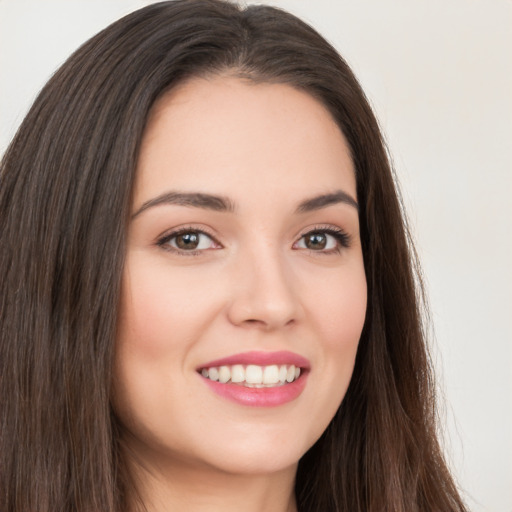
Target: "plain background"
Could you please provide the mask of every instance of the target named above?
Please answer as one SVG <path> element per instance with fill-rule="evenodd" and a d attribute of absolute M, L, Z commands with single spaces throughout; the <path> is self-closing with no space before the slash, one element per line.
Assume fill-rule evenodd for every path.
<path fill-rule="evenodd" d="M 309 22 L 331 41 L 354 69 L 376 111 L 390 147 L 422 262 L 430 298 L 435 338 L 433 351 L 440 378 L 446 445 L 449 459 L 469 504 L 474 512 L 512 512 L 512 101 L 512 0 L 269 0 L 271 4 L 286 8 Z M 41 86 L 72 51 L 93 34 L 122 15 L 154 1 L 135 0 L 0 0 L 0 151 L 1 155 Z"/>

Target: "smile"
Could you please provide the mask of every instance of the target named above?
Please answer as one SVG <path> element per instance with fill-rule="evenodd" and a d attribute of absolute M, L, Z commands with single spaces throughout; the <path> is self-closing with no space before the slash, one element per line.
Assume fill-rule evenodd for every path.
<path fill-rule="evenodd" d="M 223 398 L 241 405 L 256 407 L 274 407 L 286 404 L 298 398 L 305 388 L 310 370 L 310 362 L 303 357 L 289 351 L 271 352 L 260 352 L 252 351 L 209 362 L 197 368 L 197 372 L 211 391 Z"/>
<path fill-rule="evenodd" d="M 212 381 L 217 381 L 223 384 L 229 382 L 247 387 L 257 388 L 282 386 L 293 382 L 298 379 L 301 373 L 301 368 L 294 365 L 270 365 L 266 366 L 252 365 L 245 366 L 240 364 L 230 366 L 224 365 L 219 367 L 201 368 L 201 375 L 206 378 Z"/>

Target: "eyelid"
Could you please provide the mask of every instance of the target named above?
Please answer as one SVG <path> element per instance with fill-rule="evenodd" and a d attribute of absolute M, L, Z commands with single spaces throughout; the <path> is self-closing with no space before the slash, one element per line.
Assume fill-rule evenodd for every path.
<path fill-rule="evenodd" d="M 344 229 L 335 225 L 315 225 L 314 227 L 308 228 L 302 232 L 294 244 L 294 246 L 302 240 L 308 235 L 316 233 L 324 233 L 334 237 L 339 245 L 333 249 L 314 251 L 316 250 L 309 249 L 310 253 L 321 254 L 328 254 L 339 253 L 342 249 L 351 247 L 351 235 Z M 309 250 L 306 247 L 305 250 Z"/>
<path fill-rule="evenodd" d="M 166 251 L 180 255 L 189 256 L 196 256 L 213 249 L 219 249 L 223 247 L 221 243 L 217 239 L 207 228 L 187 225 L 187 226 L 172 228 L 157 238 L 155 244 Z M 188 250 L 182 250 L 176 247 L 171 246 L 168 242 L 172 239 L 184 233 L 196 233 L 205 235 L 212 240 L 217 247 L 210 249 Z"/>

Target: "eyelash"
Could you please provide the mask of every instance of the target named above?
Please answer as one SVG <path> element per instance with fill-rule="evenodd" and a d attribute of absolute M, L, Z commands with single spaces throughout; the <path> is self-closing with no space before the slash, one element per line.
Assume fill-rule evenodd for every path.
<path fill-rule="evenodd" d="M 320 250 L 306 249 L 310 253 L 317 255 L 322 255 L 339 254 L 343 248 L 349 248 L 351 241 L 350 235 L 347 232 L 340 228 L 320 226 L 315 226 L 314 228 L 302 234 L 294 244 L 295 245 L 308 236 L 319 234 L 329 235 L 335 238 L 338 243 L 335 248 L 327 250 Z M 183 256 L 197 256 L 210 249 L 190 250 L 181 250 L 172 246 L 168 243 L 173 239 L 184 234 L 193 234 L 205 235 L 211 239 L 214 244 L 221 245 L 214 236 L 205 230 L 192 227 L 184 227 L 166 234 L 156 241 L 156 245 L 167 251 Z"/>
<path fill-rule="evenodd" d="M 214 243 L 220 246 L 220 244 L 212 234 L 203 229 L 194 228 L 190 226 L 178 229 L 166 234 L 157 241 L 157 245 L 163 249 L 169 252 L 177 254 L 181 256 L 197 256 L 202 254 L 207 249 L 195 250 L 181 250 L 178 248 L 173 247 L 168 243 L 173 239 L 184 234 L 192 233 L 201 235 L 205 235 L 211 239 Z"/>
<path fill-rule="evenodd" d="M 331 235 L 338 243 L 336 247 L 328 250 L 318 250 L 308 249 L 308 253 L 316 255 L 324 255 L 339 254 L 342 250 L 350 247 L 351 242 L 351 238 L 349 234 L 341 228 L 329 226 L 315 226 L 314 228 L 301 235 L 297 243 L 309 236 L 316 234 Z"/>

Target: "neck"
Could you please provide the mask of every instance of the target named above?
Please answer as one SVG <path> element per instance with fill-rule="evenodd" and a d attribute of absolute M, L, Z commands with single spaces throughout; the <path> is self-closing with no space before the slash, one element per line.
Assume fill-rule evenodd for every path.
<path fill-rule="evenodd" d="M 216 468 L 191 466 L 180 464 L 175 467 L 151 468 L 131 465 L 130 471 L 134 478 L 138 492 L 139 500 L 131 499 L 130 512 L 137 512 L 141 509 L 135 503 L 142 501 L 144 512 L 167 512 L 177 510 L 187 510 L 187 512 L 246 512 L 297 512 L 294 490 L 296 466 L 269 474 L 236 474 L 220 471 Z"/>

